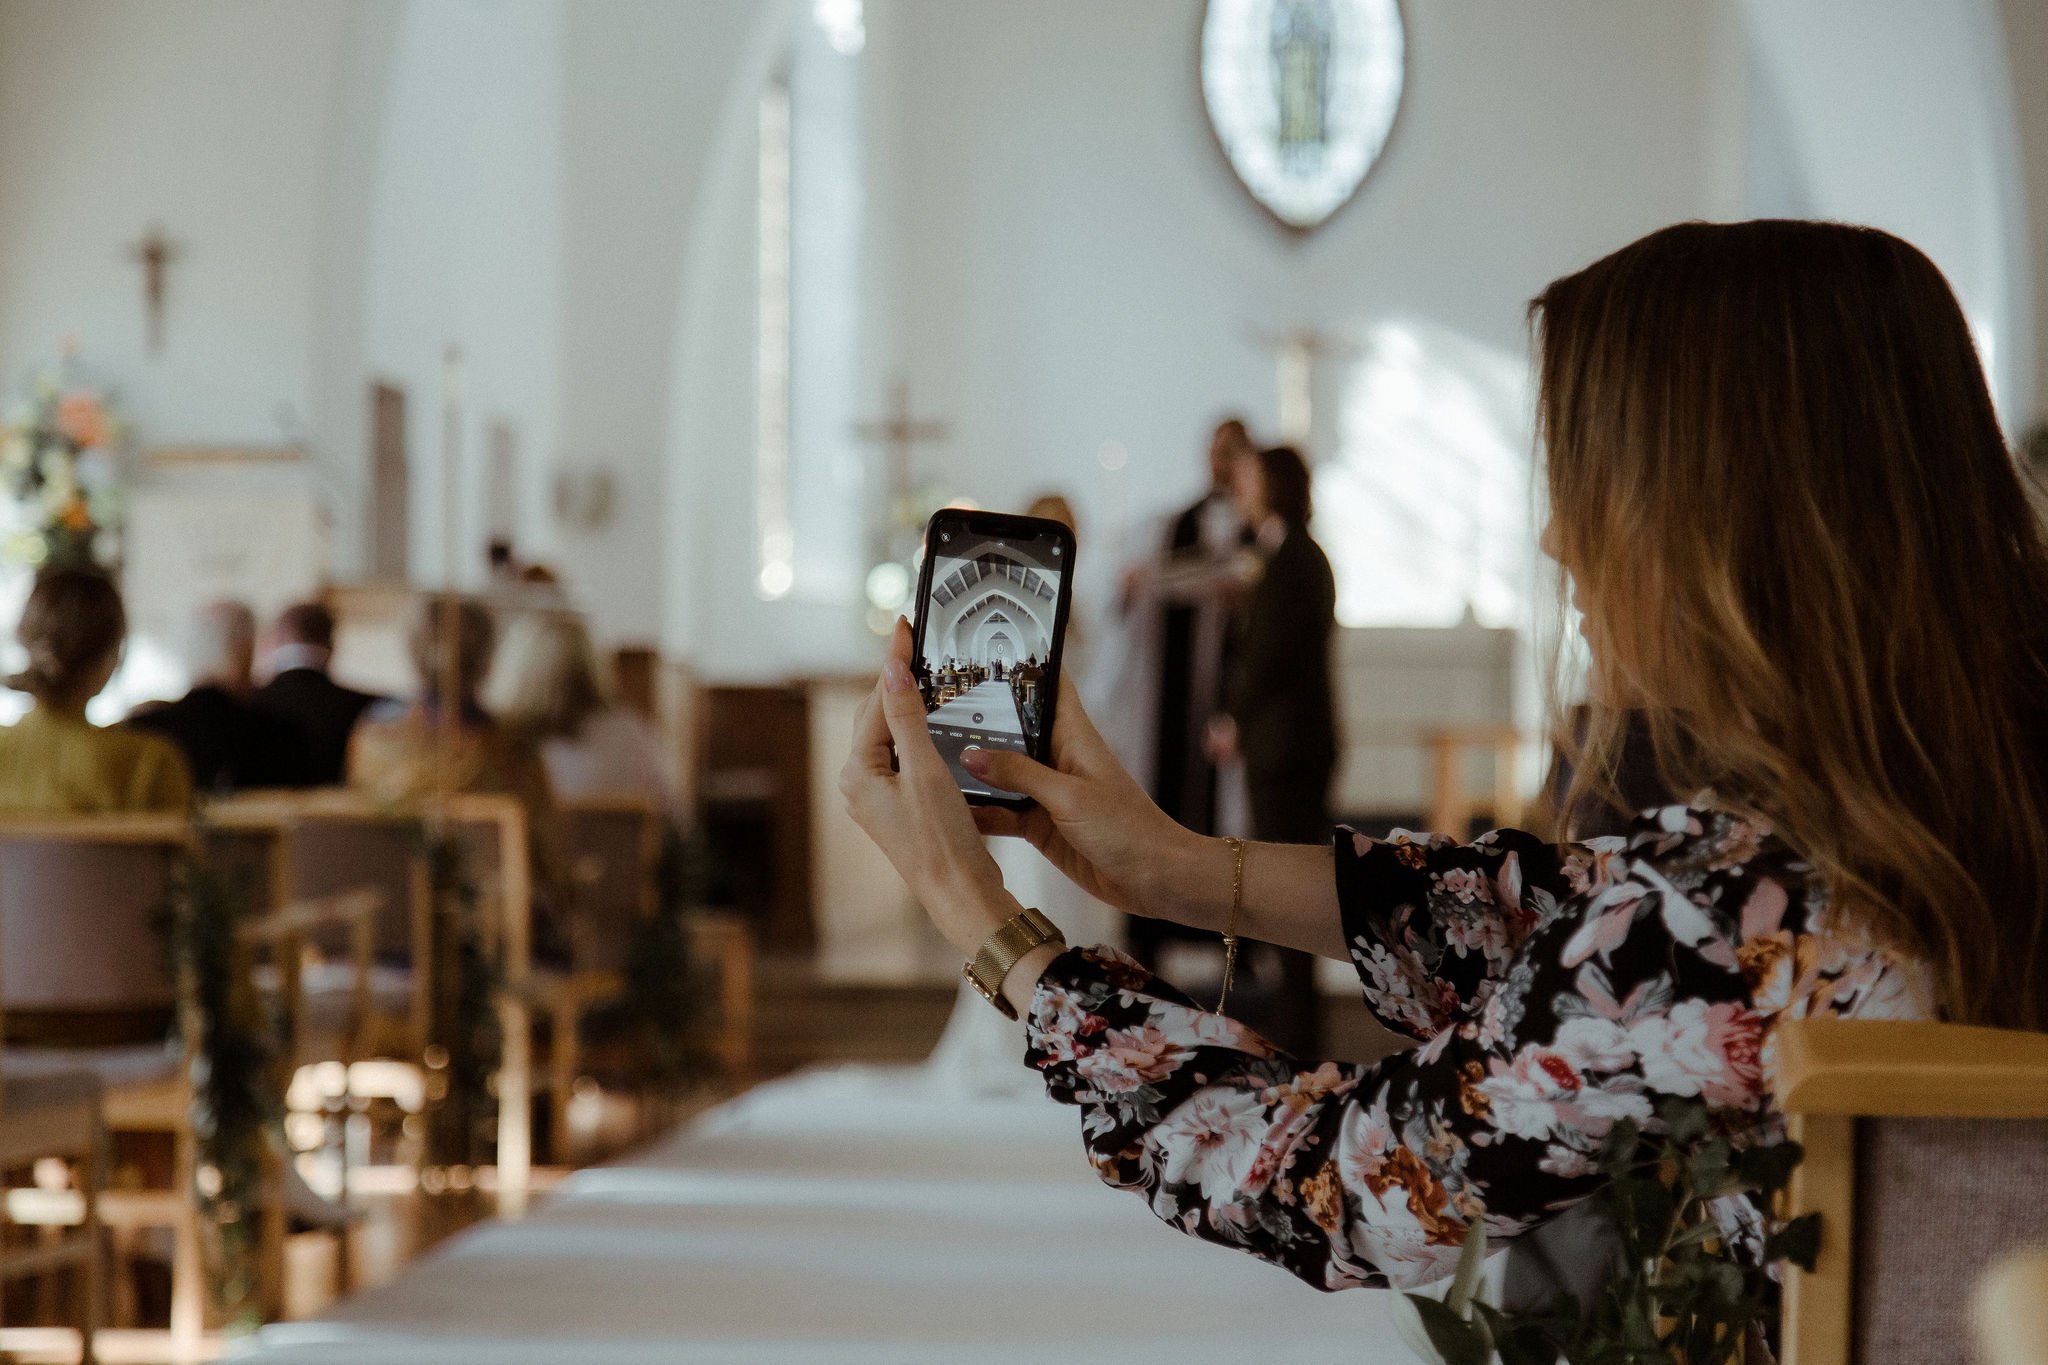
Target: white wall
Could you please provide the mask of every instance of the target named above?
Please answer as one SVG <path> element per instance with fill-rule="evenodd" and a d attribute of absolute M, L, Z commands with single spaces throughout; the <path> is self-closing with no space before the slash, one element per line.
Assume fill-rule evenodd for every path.
<path fill-rule="evenodd" d="M 675 547 L 664 523 L 670 390 L 677 294 L 691 213 L 734 55 L 752 25 L 751 7 L 717 0 L 611 0 L 569 7 L 566 20 L 562 237 L 559 459 L 568 466 L 611 470 L 620 493 L 612 524 L 589 534 L 544 525 L 538 543 L 567 566 L 577 598 L 606 638 L 651 640 L 660 632 L 664 561 Z"/>
<path fill-rule="evenodd" d="M 920 412 L 951 423 L 951 439 L 919 456 L 946 491 L 1009 507 L 1050 486 L 1076 494 L 1083 520 L 1083 577 L 1096 579 L 1129 541 L 1117 530 L 1193 494 L 1207 425 L 1220 410 L 1241 409 L 1270 430 L 1275 408 L 1273 360 L 1252 333 L 1309 324 L 1356 343 L 1350 357 L 1320 367 L 1315 453 L 1324 459 L 1322 532 L 1347 579 L 1349 612 L 1367 595 L 1446 621 L 1468 600 L 1499 621 L 1512 600 L 1500 590 L 1526 564 L 1528 407 L 1524 305 L 1548 280 L 1679 218 L 1798 212 L 1872 221 L 1916 240 L 1948 270 L 1989 349 L 1994 381 L 2008 408 L 2024 403 L 2034 375 L 2034 328 L 2010 84 L 1995 0 L 1845 7 L 1845 0 L 1575 0 L 1571 4 L 1408 5 L 1409 86 L 1389 147 L 1355 202 L 1308 239 L 1289 237 L 1248 201 L 1211 143 L 1193 74 L 1200 0 L 1050 0 L 1029 6 L 868 0 L 866 90 L 869 267 L 860 371 L 871 411 L 894 373 L 910 379 Z M 678 471 L 717 512 L 695 525 L 701 545 L 671 576 L 670 638 L 715 677 L 866 666 L 874 646 L 852 629 L 859 584 L 845 583 L 845 605 L 758 602 L 746 587 L 752 552 L 748 477 L 750 270 L 701 281 L 678 345 L 697 358 L 692 431 L 673 448 Z M 736 118 L 708 195 L 722 206 L 712 236 L 693 243 L 737 264 L 750 230 L 751 146 Z M 1097 461 L 1106 441 L 1129 451 L 1121 474 Z"/>
<path fill-rule="evenodd" d="M 1238 409 L 1271 426 L 1274 364 L 1252 332 L 1308 324 L 1363 334 L 1388 318 L 1413 321 L 1449 369 L 1477 365 L 1481 384 L 1519 383 L 1524 304 L 1549 278 L 1664 222 L 1734 207 L 1727 143 L 1741 125 L 1715 106 L 1728 17 L 1720 4 L 1410 6 L 1409 95 L 1383 161 L 1352 206 L 1306 242 L 1273 225 L 1236 184 L 1209 135 L 1194 73 L 1199 0 L 1051 1 L 1024 6 L 869 0 L 867 52 L 869 314 L 861 366 L 871 410 L 894 372 L 910 379 L 917 408 L 952 425 L 948 441 L 920 452 L 924 473 L 951 493 L 1010 507 L 1049 487 L 1075 494 L 1083 522 L 1082 576 L 1098 584 L 1125 546 L 1116 529 L 1190 496 L 1198 482 L 1207 427 L 1221 410 Z M 736 270 L 703 287 L 679 341 L 697 357 L 695 429 L 674 456 L 719 514 L 696 524 L 704 548 L 670 580 L 677 603 L 717 603 L 720 620 L 690 605 L 671 616 L 671 640 L 714 676 L 866 667 L 875 645 L 854 629 L 859 584 L 847 582 L 845 605 L 759 602 L 747 588 L 751 526 L 744 456 L 753 432 L 747 397 L 751 272 Z M 751 139 L 730 126 L 730 159 L 713 164 L 719 238 L 732 261 L 751 226 Z M 1519 455 L 1527 449 L 1526 413 L 1518 399 L 1488 418 L 1512 426 L 1492 439 Z M 1334 428 L 1346 377 L 1323 374 L 1323 405 Z M 1105 441 L 1127 448 L 1128 467 L 1112 475 L 1097 460 Z"/>
<path fill-rule="evenodd" d="M 491 420 L 511 423 L 523 457 L 517 503 L 529 523 L 540 498 L 536 456 L 552 451 L 558 432 L 562 261 L 561 8 L 557 0 L 407 4 L 402 13 L 374 173 L 366 189 L 370 203 L 361 354 L 354 372 L 397 383 L 407 391 L 408 444 L 412 457 L 412 568 L 423 581 L 473 583 L 482 577 L 485 539 L 485 427 Z M 457 516 L 444 521 L 443 356 L 450 344 L 461 349 L 463 422 L 456 470 Z"/>
<path fill-rule="evenodd" d="M 0 379 L 9 389 L 74 334 L 92 371 L 119 388 L 140 444 L 306 442 L 335 526 L 335 569 L 343 578 L 362 572 L 369 497 L 367 387 L 372 378 L 403 384 L 409 399 L 415 573 L 437 582 L 442 568 L 442 350 L 451 341 L 463 348 L 467 385 L 459 560 L 467 582 L 482 566 L 485 425 L 503 419 L 518 436 L 521 550 L 557 562 L 605 639 L 650 638 L 659 626 L 664 473 L 677 282 L 709 127 L 752 12 L 720 0 L 503 0 L 151 0 L 12 0 L 0 9 Z M 610 469 L 622 491 L 614 521 L 596 532 L 568 532 L 549 513 L 547 488 L 557 464 Z M 141 270 L 125 253 L 153 220 L 177 242 L 164 355 L 144 355 Z"/>
<path fill-rule="evenodd" d="M 1943 268 L 1970 319 L 2002 412 L 2009 423 L 2033 408 L 2035 373 L 2034 285 L 2027 244 L 2027 191 L 2014 104 L 2014 85 L 2039 87 L 2048 51 L 2007 53 L 1998 0 L 1744 0 L 1755 88 L 1748 148 L 1755 168 L 1744 209 L 1753 214 L 1828 217 L 1880 226 L 1917 244 Z"/>
<path fill-rule="evenodd" d="M 338 3 L 280 5 L 264 0 L 10 0 L 0 8 L 0 380 L 10 393 L 31 371 L 53 360 L 61 338 L 76 336 L 87 371 L 116 386 L 139 439 L 149 444 L 295 442 L 307 436 L 327 123 L 347 23 Z M 165 343 L 160 356 L 146 354 L 143 274 L 131 250 L 152 222 L 160 224 L 179 252 L 168 273 Z"/>
<path fill-rule="evenodd" d="M 1602 0 L 1406 6 L 1411 48 L 1406 101 L 1385 157 L 1355 203 L 1306 241 L 1281 232 L 1242 194 L 1210 140 L 1193 73 L 1200 0 L 869 1 L 860 76 L 861 305 L 837 407 L 873 415 L 896 374 L 953 434 L 919 457 L 947 490 L 1006 505 L 1052 485 L 1075 493 L 1084 519 L 1083 578 L 1099 580 L 1126 524 L 1192 492 L 1204 428 L 1225 407 L 1273 418 L 1273 363 L 1251 331 L 1307 323 L 1353 336 L 1361 350 L 1321 373 L 1316 452 L 1332 460 L 1329 512 L 1433 501 L 1458 516 L 1471 498 L 1381 486 L 1374 458 L 1403 442 L 1445 453 L 1455 492 L 1527 450 L 1521 307 L 1547 279 L 1672 218 L 1782 208 L 1868 218 L 1905 232 L 1935 252 L 1990 335 L 2008 408 L 2048 388 L 2032 333 L 2048 316 L 2048 283 L 2027 269 L 2026 192 L 2044 240 L 2043 174 L 2020 180 L 2012 110 L 2041 142 L 2041 28 L 2026 0 L 2001 0 L 2018 79 L 2000 62 L 1999 0 L 1883 1 L 1847 22 L 1844 0 Z M 343 575 L 359 570 L 367 496 L 366 381 L 404 382 L 412 400 L 417 567 L 439 571 L 441 348 L 453 340 L 468 357 L 461 563 L 481 562 L 483 426 L 509 420 L 519 435 L 524 548 L 557 559 L 607 637 L 659 635 L 714 677 L 767 677 L 869 665 L 856 576 L 799 600 L 764 604 L 753 594 L 753 119 L 760 80 L 786 58 L 791 0 L 301 0 L 8 0 L 0 9 L 0 379 L 12 385 L 70 332 L 125 399 L 143 443 L 308 441 L 321 465 Z M 614 524 L 588 535 L 554 525 L 545 488 L 556 463 L 613 469 L 625 494 Z M 140 268 L 125 253 L 153 219 L 176 240 L 165 354 L 143 354 Z M 872 517 L 879 481 L 832 491 L 848 517 Z M 1096 461 L 1106 440 L 1130 452 L 1120 476 Z"/>
<path fill-rule="evenodd" d="M 2027 230 L 2024 257 L 2030 267 L 2035 368 L 2031 410 L 2019 413 L 2014 435 L 2032 421 L 2048 420 L 2048 5 L 2036 0 L 2004 0 L 2002 5 L 2015 115 L 2019 131 L 2019 149 Z"/>

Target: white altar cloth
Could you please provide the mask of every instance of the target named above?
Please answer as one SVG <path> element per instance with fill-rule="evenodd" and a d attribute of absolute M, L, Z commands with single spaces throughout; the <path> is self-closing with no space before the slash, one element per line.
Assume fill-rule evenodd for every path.
<path fill-rule="evenodd" d="M 1389 1365 L 1408 1361 L 1376 1290 L 1325 1295 L 1241 1254 L 1200 1244 L 1157 1223 L 1136 1198 L 1101 1186 L 1083 1159 L 1075 1111 L 1037 1096 L 964 1095 L 920 1068 L 847 1068 L 797 1076 L 756 1090 L 619 1164 L 573 1175 L 523 1223 L 482 1225 L 449 1242 L 389 1285 L 352 1298 L 325 1320 L 264 1328 L 246 1358 L 272 1365 L 704 1365 L 903 1365 L 1113 1363 L 1124 1365 L 1257 1365 L 1272 1361 Z"/>

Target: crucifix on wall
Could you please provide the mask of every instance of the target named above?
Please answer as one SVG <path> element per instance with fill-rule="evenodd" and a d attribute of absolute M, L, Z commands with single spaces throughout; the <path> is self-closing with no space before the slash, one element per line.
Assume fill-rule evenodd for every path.
<path fill-rule="evenodd" d="M 1279 439 L 1296 447 L 1309 448 L 1314 430 L 1314 402 L 1316 367 L 1322 360 L 1354 354 L 1358 347 L 1348 337 L 1311 327 L 1299 327 L 1276 333 L 1261 331 L 1253 333 L 1260 344 L 1275 353 Z"/>
<path fill-rule="evenodd" d="M 142 239 L 131 249 L 133 256 L 143 268 L 147 350 L 152 357 L 160 353 L 163 340 L 163 326 L 168 268 L 179 250 L 165 235 L 161 225 L 152 223 Z"/>
<path fill-rule="evenodd" d="M 856 424 L 855 435 L 863 442 L 883 448 L 887 461 L 888 514 L 892 531 L 916 528 L 918 517 L 913 501 L 912 458 L 916 445 L 945 439 L 950 429 L 946 422 L 913 416 L 908 382 L 899 378 L 891 386 L 888 407 L 882 419 Z"/>

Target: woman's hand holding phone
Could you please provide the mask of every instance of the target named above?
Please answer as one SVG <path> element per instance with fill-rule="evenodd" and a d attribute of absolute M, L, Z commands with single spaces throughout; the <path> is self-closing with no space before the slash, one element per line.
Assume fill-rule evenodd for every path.
<path fill-rule="evenodd" d="M 1127 913 L 1186 921 L 1200 901 L 1187 895 L 1179 874 L 1200 863 L 1209 841 L 1188 831 L 1163 813 L 1123 766 L 1093 726 L 1069 680 L 1063 675 L 1051 744 L 1052 766 L 1041 765 L 1020 752 L 979 750 L 965 760 L 971 771 L 995 786 L 1031 797 L 1037 805 L 1021 811 L 998 807 L 976 808 L 973 817 L 983 833 L 1024 837 L 1082 890 Z M 1228 861 L 1221 863 L 1227 896 Z"/>
<path fill-rule="evenodd" d="M 967 955 L 1021 907 L 1007 891 L 982 835 L 1025 837 L 1081 889 L 1128 913 L 1188 920 L 1209 898 L 1192 891 L 1220 871 L 1227 902 L 1228 863 L 1205 869 L 1202 856 L 1211 843 L 1176 824 L 1156 806 L 1103 742 L 1064 675 L 1052 739 L 1052 767 L 1010 750 L 978 750 L 963 760 L 991 784 L 1032 797 L 1038 805 L 1022 811 L 1000 806 L 969 807 L 928 733 L 922 700 L 910 673 L 911 633 L 899 620 L 884 673 L 856 718 L 854 746 L 840 775 L 841 792 L 854 819 L 886 855 L 947 939 Z"/>
<path fill-rule="evenodd" d="M 972 956 L 986 937 L 1022 908 L 1007 891 L 967 804 L 927 728 L 925 707 L 911 670 L 911 628 L 899 618 L 881 678 L 856 717 L 854 746 L 840 774 L 840 789 L 852 817 L 886 855 L 942 933 L 965 956 Z"/>
<path fill-rule="evenodd" d="M 1231 907 L 1232 855 L 1222 841 L 1193 834 L 1164 814 L 1128 773 L 1096 731 L 1067 679 L 1062 678 L 1049 767 L 1011 751 L 986 750 L 968 760 L 986 782 L 1033 797 L 1035 807 L 969 806 L 930 736 L 920 695 L 910 671 L 911 631 L 899 621 L 884 674 L 856 719 L 854 746 L 839 780 L 849 811 L 890 860 L 947 939 L 967 957 L 1021 907 L 1004 887 L 983 835 L 1025 837 L 1081 889 L 1122 910 L 1200 928 L 1220 929 Z M 1257 874 L 1247 880 L 1243 930 L 1248 936 L 1341 959 L 1346 956 L 1328 846 L 1257 845 Z M 1030 968 L 1043 968 L 1046 949 L 1020 963 L 1011 997 L 1021 1008 L 1029 994 Z"/>

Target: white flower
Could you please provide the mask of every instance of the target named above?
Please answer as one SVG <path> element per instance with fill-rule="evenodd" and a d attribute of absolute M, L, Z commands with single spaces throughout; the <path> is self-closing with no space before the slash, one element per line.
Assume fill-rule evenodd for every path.
<path fill-rule="evenodd" d="M 1562 1145 L 1552 1144 L 1546 1148 L 1545 1154 L 1538 1162 L 1539 1171 L 1566 1179 L 1576 1179 L 1594 1174 L 1597 1168 L 1591 1154 Z"/>
<path fill-rule="evenodd" d="M 1431 1243 L 1428 1233 L 1414 1215 L 1403 1192 L 1396 1191 L 1397 1197 L 1385 1202 L 1374 1200 L 1366 1216 L 1359 1218 L 1354 1228 L 1354 1241 L 1364 1258 L 1381 1271 L 1395 1288 L 1412 1288 L 1442 1279 L 1454 1271 L 1462 1250 L 1458 1245 Z"/>
<path fill-rule="evenodd" d="M 1031 1023 L 1039 1030 L 1053 1034 L 1072 1036 L 1078 1033 L 1087 1018 L 1087 1011 L 1079 997 L 1065 986 L 1052 985 L 1041 987 L 1033 1002 Z"/>
<path fill-rule="evenodd" d="M 1698 1095 L 1703 1078 L 1719 1070 L 1719 1059 L 1710 1051 L 1704 1001 L 1687 1000 L 1679 1002 L 1668 1014 L 1647 1017 L 1634 1023 L 1628 1031 L 1631 1043 L 1639 1050 L 1645 1080 L 1657 1090 L 1677 1095 Z"/>
<path fill-rule="evenodd" d="M 1152 1022 L 1168 1042 L 1179 1048 L 1221 1047 L 1260 1056 L 1271 1055 L 1271 1047 L 1236 1020 L 1204 1011 L 1168 1008 L 1158 1010 Z"/>
<path fill-rule="evenodd" d="M 1222 1202 L 1234 1196 L 1244 1182 L 1257 1155 L 1265 1122 L 1263 1107 L 1251 1093 L 1211 1088 L 1198 1091 L 1152 1131 L 1150 1139 L 1160 1158 L 1162 1178 L 1167 1182 L 1198 1184 L 1206 1201 Z"/>
<path fill-rule="evenodd" d="M 1630 1045 L 1627 1032 L 1613 1021 L 1589 1016 L 1578 1016 L 1565 1021 L 1558 1030 L 1554 1044 L 1555 1050 L 1581 1072 L 1613 1072 L 1627 1069 L 1635 1063 L 1635 1051 Z"/>
<path fill-rule="evenodd" d="M 1372 979 L 1367 991 L 1369 1002 L 1376 1011 L 1422 1034 L 1434 1033 L 1437 1020 L 1417 992 L 1416 975 L 1424 971 L 1408 952 L 1397 954 L 1361 936 L 1354 939 L 1353 958 Z"/>
<path fill-rule="evenodd" d="M 1099 1050 L 1079 1058 L 1074 1064 L 1077 1074 L 1086 1081 L 1095 1092 L 1105 1095 L 1127 1094 L 1139 1088 L 1144 1080 L 1127 1061 L 1110 1052 Z"/>
<path fill-rule="evenodd" d="M 1384 1104 L 1376 1102 L 1350 1106 L 1344 1113 L 1337 1146 L 1340 1179 L 1353 1191 L 1364 1191 L 1379 1173 L 1385 1158 L 1395 1145 L 1396 1140 Z"/>

